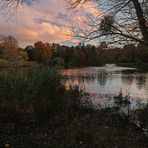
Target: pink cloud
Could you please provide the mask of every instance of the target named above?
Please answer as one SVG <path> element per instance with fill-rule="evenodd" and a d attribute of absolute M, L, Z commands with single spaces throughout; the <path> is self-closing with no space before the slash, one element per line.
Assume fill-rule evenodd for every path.
<path fill-rule="evenodd" d="M 41 1 L 43 0 L 37 0 L 37 1 L 31 4 L 32 5 L 23 4 L 18 8 L 16 12 L 16 16 L 13 19 L 13 21 L 8 21 L 8 15 L 4 14 L 4 11 L 0 11 L 0 20 L 1 18 L 0 25 L 0 33 L 4 35 L 13 35 L 18 41 L 20 45 L 21 46 L 25 46 L 29 44 L 34 44 L 34 42 L 41 40 L 41 41 L 46 42 L 50 42 L 50 43 L 54 42 L 58 43 L 66 41 L 73 41 L 72 37 L 69 36 L 73 33 L 72 32 L 69 28 L 69 24 L 74 24 L 75 16 L 76 14 L 71 13 L 67 8 L 67 4 L 66 4 L 65 0 L 47 0 Z M 93 14 L 96 10 L 93 5 L 92 3 L 89 3 L 83 7 L 91 14 Z M 80 18 L 84 17 L 83 15 L 78 17 L 80 17 Z"/>

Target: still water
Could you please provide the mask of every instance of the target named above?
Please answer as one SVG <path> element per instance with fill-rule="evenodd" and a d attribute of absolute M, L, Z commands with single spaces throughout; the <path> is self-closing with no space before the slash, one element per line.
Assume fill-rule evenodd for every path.
<path fill-rule="evenodd" d="M 116 67 L 99 67 L 81 68 L 64 70 L 63 73 L 64 77 L 64 81 L 63 82 L 66 89 L 78 89 L 79 91 L 83 91 L 88 93 L 93 97 L 92 101 L 99 104 L 103 102 L 104 99 L 110 95 L 117 95 L 122 91 L 123 96 L 127 95 L 131 97 L 130 98 L 134 99 L 138 99 L 142 100 L 146 102 L 148 99 L 148 73 L 140 73 L 135 70 L 137 69 L 132 68 L 118 67 L 114 66 Z"/>

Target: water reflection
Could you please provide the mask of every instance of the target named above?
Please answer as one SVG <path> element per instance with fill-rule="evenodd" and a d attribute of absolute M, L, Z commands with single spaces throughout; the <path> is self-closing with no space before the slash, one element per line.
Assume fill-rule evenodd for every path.
<path fill-rule="evenodd" d="M 135 77 L 135 80 L 137 85 L 139 89 L 142 89 L 145 85 L 146 81 L 146 77 L 141 74 L 142 75 L 137 74 Z"/>
<path fill-rule="evenodd" d="M 97 77 L 97 81 L 101 87 L 104 87 L 106 83 L 108 76 L 108 74 L 104 71 L 105 72 L 98 73 Z"/>
<path fill-rule="evenodd" d="M 131 98 L 138 98 L 146 100 L 148 99 L 148 73 L 142 74 L 138 73 L 138 72 L 131 68 L 116 67 L 112 68 L 104 67 L 90 67 L 92 68 L 87 68 L 73 69 L 65 70 L 64 69 L 63 74 L 65 78 L 63 81 L 64 84 L 67 89 L 76 89 L 80 91 L 82 90 L 91 94 L 93 94 L 102 95 L 96 98 L 99 100 L 98 98 L 105 98 L 104 96 L 109 94 L 110 95 L 117 95 L 122 89 L 123 95 L 130 95 Z"/>
<path fill-rule="evenodd" d="M 121 75 L 122 83 L 126 85 L 126 84 L 131 85 L 133 84 L 135 78 L 134 75 L 130 74 L 126 75 L 123 74 Z"/>

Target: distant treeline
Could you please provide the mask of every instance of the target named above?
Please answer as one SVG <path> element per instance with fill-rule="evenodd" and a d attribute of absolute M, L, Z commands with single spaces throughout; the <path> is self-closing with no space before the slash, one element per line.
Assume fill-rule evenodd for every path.
<path fill-rule="evenodd" d="M 39 41 L 34 44 L 34 46 L 27 46 L 27 47 L 23 49 L 18 47 L 18 45 L 17 41 L 14 37 L 10 36 L 8 36 L 3 38 L 3 39 L 0 43 L 0 66 L 7 63 L 8 62 L 13 62 L 17 63 L 19 61 L 32 61 L 43 64 L 48 65 L 58 65 L 62 66 L 66 68 L 74 67 L 91 66 L 101 66 L 107 63 L 113 63 L 121 65 L 128 65 L 135 66 L 139 67 L 147 65 L 148 61 L 148 47 L 144 47 L 144 46 L 140 44 L 136 45 L 132 44 L 125 45 L 125 46 L 121 48 L 117 47 L 111 47 L 113 48 L 108 47 L 106 42 L 101 42 L 99 46 L 87 45 L 72 46 L 72 47 L 62 45 L 53 43 L 54 44 L 44 43 L 40 41 Z"/>
<path fill-rule="evenodd" d="M 43 43 L 40 41 L 34 44 L 34 48 L 33 46 L 28 46 L 24 49 L 28 54 L 29 60 L 31 61 L 35 61 L 47 64 L 61 64 L 68 68 L 71 67 L 92 66 L 101 66 L 107 63 L 123 64 L 132 65 L 137 65 L 143 63 L 148 63 L 148 48 L 147 48 L 140 44 L 136 46 L 133 44 L 126 45 L 122 48 L 116 47 L 112 48 L 108 48 L 105 42 L 101 43 L 98 47 L 91 45 L 84 45 L 68 47 L 69 46 L 64 46 L 57 44 L 52 43 L 54 44 Z"/>

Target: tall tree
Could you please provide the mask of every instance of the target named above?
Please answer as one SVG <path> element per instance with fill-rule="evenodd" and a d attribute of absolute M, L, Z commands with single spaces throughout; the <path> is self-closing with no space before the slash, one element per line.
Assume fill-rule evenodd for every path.
<path fill-rule="evenodd" d="M 96 7 L 94 8 L 98 9 L 98 15 L 91 14 L 93 15 L 93 17 L 89 18 L 87 22 L 81 22 L 87 24 L 88 29 L 84 28 L 78 28 L 79 31 L 75 31 L 76 35 L 76 37 L 80 38 L 84 38 L 86 40 L 92 40 L 100 38 L 107 39 L 112 43 L 118 42 L 119 43 L 124 43 L 125 41 L 134 42 L 138 42 L 144 44 L 148 47 L 148 0 L 67 0 L 68 2 L 72 7 L 72 8 L 76 8 L 81 5 L 82 6 L 83 4 L 92 2 Z"/>
<path fill-rule="evenodd" d="M 39 41 L 34 44 L 34 45 L 36 52 L 36 58 L 38 62 L 42 62 L 46 64 L 49 64 L 50 63 L 51 53 L 50 45 L 48 43 L 44 43 L 40 41 Z"/>
<path fill-rule="evenodd" d="M 0 43 L 1 51 L 1 58 L 12 62 L 16 62 L 22 60 L 27 60 L 28 58 L 26 52 L 25 52 L 21 49 L 19 48 L 17 40 L 12 36 L 5 36 L 0 40 L 1 44 Z"/>

